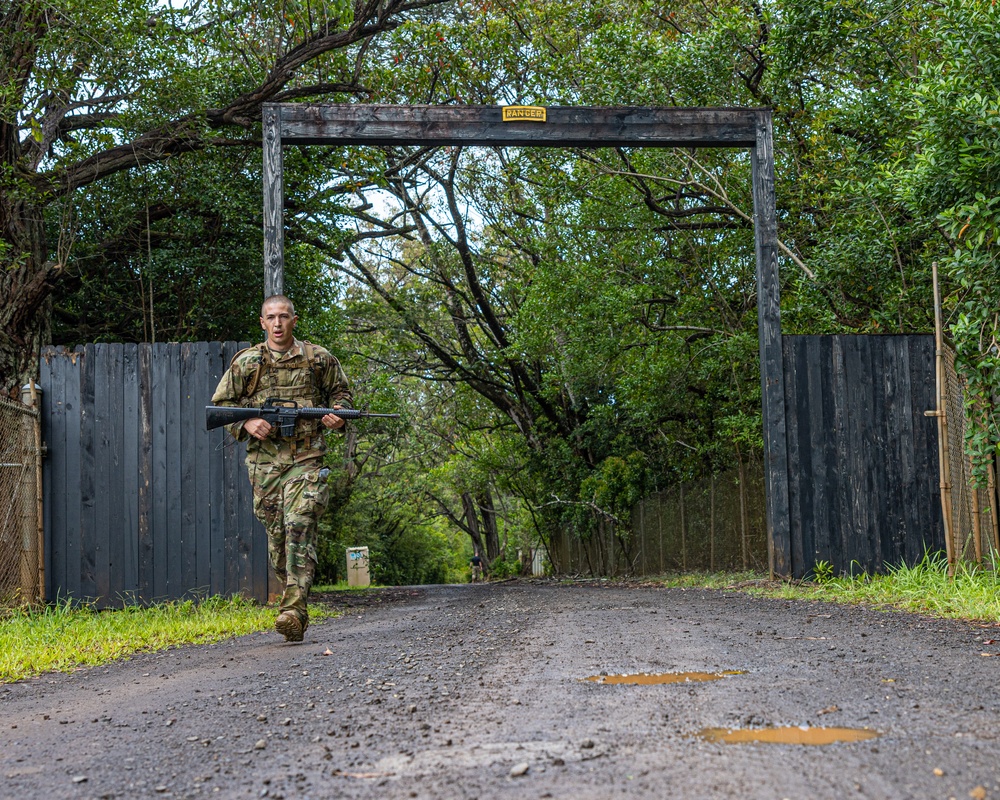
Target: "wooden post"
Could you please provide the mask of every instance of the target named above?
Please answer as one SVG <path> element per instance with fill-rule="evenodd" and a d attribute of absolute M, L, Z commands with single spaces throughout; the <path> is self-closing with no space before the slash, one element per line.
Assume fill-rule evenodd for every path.
<path fill-rule="evenodd" d="M 681 567 L 682 571 L 686 571 L 687 567 L 686 538 L 685 498 L 684 491 L 684 481 L 679 484 L 680 488 L 679 493 L 680 517 L 681 547 Z"/>
<path fill-rule="evenodd" d="M 991 526 L 991 562 L 995 570 L 998 564 L 998 553 L 1000 553 L 1000 525 L 998 525 L 997 506 L 997 496 L 996 473 L 993 458 L 988 465 L 988 495 L 990 506 L 989 510 Z"/>
<path fill-rule="evenodd" d="M 263 213 L 264 235 L 264 297 L 284 293 L 283 254 L 283 164 L 279 106 L 275 104 L 265 104 L 262 109 L 263 131 Z"/>
<path fill-rule="evenodd" d="M 973 485 L 974 481 L 972 478 L 974 466 L 973 460 L 971 455 L 967 455 L 966 458 L 968 462 L 970 479 L 969 484 L 967 488 L 969 493 L 972 507 L 972 515 L 975 561 L 977 565 L 981 565 L 982 561 L 982 532 L 981 517 L 980 494 L 979 488 Z"/>
<path fill-rule="evenodd" d="M 740 532 L 742 566 L 744 571 L 749 570 L 749 531 L 747 507 L 747 483 L 745 465 L 738 444 L 736 447 L 738 468 L 740 515 Z"/>
<path fill-rule="evenodd" d="M 932 265 L 935 320 L 937 407 L 936 411 L 924 412 L 928 416 L 936 416 L 938 423 L 938 443 L 940 488 L 948 570 L 948 577 L 954 577 L 956 569 L 956 558 L 953 525 L 947 416 L 947 384 L 944 373 L 944 355 L 943 332 L 937 265 L 936 260 Z"/>
<path fill-rule="evenodd" d="M 664 575 L 663 542 L 662 512 L 664 501 L 663 496 L 659 492 L 657 495 L 657 528 L 659 551 L 659 574 Z"/>
<path fill-rule="evenodd" d="M 38 414 L 18 414 L 19 429 L 16 435 L 16 445 L 10 449 L 11 455 L 10 461 L 19 460 L 20 472 L 10 474 L 17 476 L 5 513 L 0 519 L 6 525 L 17 519 L 21 521 L 19 535 L 15 535 L 12 523 L 4 537 L 12 560 L 16 555 L 18 572 L 17 576 L 11 575 L 12 585 L 4 588 L 14 589 L 19 595 L 18 600 L 33 604 L 40 593 L 36 583 L 39 576 L 37 558 L 39 554 L 37 537 L 38 523 L 36 516 L 38 494 L 36 487 L 37 464 L 41 461 L 35 441 L 35 432 L 38 426 Z M 38 408 L 34 400 L 34 381 L 21 388 L 20 400 L 23 406 Z M 14 488 L 20 496 L 15 497 Z"/>
<path fill-rule="evenodd" d="M 644 501 L 640 501 L 638 505 L 639 515 L 639 536 L 638 534 L 639 547 L 640 575 L 646 576 L 645 552 L 645 547 L 646 533 L 644 521 Z"/>
<path fill-rule="evenodd" d="M 45 542 L 44 519 L 43 484 L 43 462 L 44 454 L 41 430 L 41 412 L 42 406 L 39 395 L 39 390 L 32 378 L 29 383 L 31 403 L 36 412 L 33 422 L 35 461 L 36 472 L 35 481 L 37 557 L 37 602 L 42 604 L 46 603 L 45 574 Z"/>
<path fill-rule="evenodd" d="M 714 471 L 712 472 L 710 486 L 710 572 L 714 573 L 715 569 L 715 495 L 716 475 Z"/>
<path fill-rule="evenodd" d="M 757 142 L 751 151 L 758 294 L 758 318 L 764 440 L 766 516 L 771 576 L 792 577 L 791 554 L 783 361 L 780 320 L 780 292 L 777 255 L 777 232 L 771 111 L 761 108 L 757 113 Z"/>

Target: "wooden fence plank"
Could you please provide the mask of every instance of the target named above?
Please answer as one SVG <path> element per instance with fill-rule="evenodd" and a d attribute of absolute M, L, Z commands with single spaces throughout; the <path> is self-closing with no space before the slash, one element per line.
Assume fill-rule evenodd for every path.
<path fill-rule="evenodd" d="M 914 417 L 915 472 L 919 477 L 918 483 L 919 489 L 915 504 L 916 527 L 907 540 L 906 555 L 908 563 L 918 563 L 923 557 L 925 550 L 931 552 L 943 551 L 945 547 L 939 471 L 939 457 L 937 445 L 937 422 L 935 418 L 923 416 L 923 412 L 937 408 L 936 388 L 923 381 L 912 380 L 910 384 Z M 909 352 L 910 374 L 934 374 L 936 357 L 933 337 L 921 337 L 919 341 L 912 343 Z"/>
<path fill-rule="evenodd" d="M 66 491 L 68 497 L 66 526 L 66 581 L 64 585 L 66 596 L 81 598 L 82 553 L 83 531 L 82 480 L 81 476 L 84 412 L 82 390 L 84 366 L 86 356 L 84 347 L 76 347 L 70 359 L 66 387 L 66 434 L 67 438 L 66 469 L 67 478 Z"/>
<path fill-rule="evenodd" d="M 865 441 L 868 451 L 869 462 L 865 467 L 870 493 L 867 505 L 871 511 L 869 536 L 872 550 L 872 560 L 869 565 L 869 571 L 881 573 L 884 569 L 884 560 L 889 544 L 887 527 L 889 511 L 889 483 L 896 478 L 895 466 L 888 462 L 886 437 L 887 417 L 893 413 L 886 399 L 884 354 L 891 337 L 878 337 L 864 336 L 858 337 L 867 354 L 868 373 L 865 379 L 870 398 L 870 412 L 862 415 L 865 425 Z"/>
<path fill-rule="evenodd" d="M 154 435 L 152 419 L 152 347 L 145 342 L 138 347 L 138 389 L 139 393 L 138 420 L 138 461 L 140 473 L 138 484 L 137 513 L 137 573 L 138 596 L 144 602 L 150 602 L 155 595 L 153 526 L 154 522 L 153 477 L 153 439 Z"/>
<path fill-rule="evenodd" d="M 123 443 L 123 402 L 124 380 L 123 347 L 119 345 L 101 345 L 101 358 L 98 364 L 99 374 L 95 395 L 98 399 L 97 410 L 104 419 L 99 426 L 100 450 L 97 454 L 99 489 L 95 502 L 99 527 L 97 533 L 99 549 L 96 561 L 98 594 L 101 607 L 121 606 L 124 587 L 122 583 L 124 545 L 123 509 L 127 502 L 124 492 L 124 475 L 122 467 Z"/>
<path fill-rule="evenodd" d="M 225 590 L 228 595 L 241 591 L 239 554 L 240 490 L 241 483 L 246 480 L 242 461 L 245 448 L 234 440 L 226 433 L 223 468 L 225 492 L 224 504 L 225 510 Z M 226 342 L 224 350 L 224 361 L 228 365 L 238 349 L 234 343 Z"/>
<path fill-rule="evenodd" d="M 268 597 L 269 572 L 266 541 L 262 526 L 252 514 L 252 491 L 245 466 L 246 448 L 243 443 L 234 443 L 225 450 L 227 529 L 227 591 L 242 594 L 263 601 Z M 226 343 L 226 366 L 235 353 L 247 344 Z"/>
<path fill-rule="evenodd" d="M 818 551 L 824 554 L 820 557 L 835 566 L 839 561 L 840 532 L 844 523 L 844 474 L 841 468 L 839 440 L 843 437 L 843 421 L 840 417 L 841 404 L 834 388 L 834 359 L 839 358 L 840 350 L 835 355 L 834 342 L 836 337 L 822 336 L 817 338 L 819 342 L 813 387 L 813 396 L 818 398 L 822 408 L 822 430 L 815 430 L 814 449 L 823 451 L 818 458 L 823 465 L 823 472 L 816 475 L 816 481 L 822 481 L 824 485 L 816 491 L 817 501 L 820 505 L 816 513 Z M 811 564 L 802 566 L 806 570 L 811 568 Z"/>
<path fill-rule="evenodd" d="M 867 337 L 849 336 L 845 348 L 848 400 L 850 404 L 848 462 L 847 472 L 851 487 L 852 517 L 853 523 L 849 530 L 854 554 L 862 569 L 871 569 L 876 562 L 877 544 L 875 537 L 875 480 L 872 470 L 874 464 L 872 417 L 876 410 L 872 379 L 871 350 Z"/>
<path fill-rule="evenodd" d="M 837 516 L 841 524 L 838 528 L 831 530 L 831 551 L 838 555 L 830 560 L 837 573 L 850 568 L 850 559 L 845 557 L 850 547 L 848 531 L 853 515 L 851 499 L 851 486 L 848 471 L 848 413 L 847 381 L 844 348 L 845 337 L 835 336 L 831 339 L 831 368 L 830 379 L 831 393 L 834 400 L 834 416 L 833 439 L 835 452 L 833 462 L 839 475 L 835 505 Z"/>
<path fill-rule="evenodd" d="M 168 517 L 168 503 L 171 487 L 168 481 L 167 438 L 168 431 L 167 408 L 169 397 L 168 386 L 170 365 L 161 344 L 151 347 L 151 392 L 150 399 L 151 441 L 151 460 L 150 489 L 152 496 L 151 521 L 150 529 L 152 548 L 151 572 L 152 576 L 150 600 L 154 601 L 170 597 L 167 562 L 170 539 L 170 521 Z"/>
<path fill-rule="evenodd" d="M 195 584 L 200 592 L 207 594 L 211 592 L 212 572 L 216 565 L 212 557 L 212 487 L 209 482 L 212 454 L 208 434 L 204 427 L 205 406 L 210 398 L 215 387 L 213 379 L 215 372 L 210 345 L 204 341 L 191 346 L 195 360 L 191 371 L 188 376 L 189 381 L 186 396 L 189 415 L 185 417 L 196 422 L 193 426 L 189 424 L 184 427 L 191 432 L 193 440 L 194 478 L 197 499 L 194 523 L 198 547 L 198 558 L 195 564 Z"/>
<path fill-rule="evenodd" d="M 830 539 L 830 510 L 835 501 L 835 493 L 831 498 L 831 490 L 836 491 L 836 486 L 830 484 L 830 477 L 837 472 L 835 448 L 828 448 L 833 421 L 833 407 L 824 402 L 829 392 L 829 360 L 831 356 L 824 336 L 802 337 L 801 362 L 808 371 L 805 396 L 796 405 L 798 412 L 809 414 L 809 438 L 801 445 L 809 448 L 809 470 L 789 478 L 807 484 L 809 497 L 808 522 L 811 528 L 808 539 L 803 545 L 803 560 L 795 565 L 794 574 L 806 574 L 817 559 L 833 563 L 834 551 Z"/>
<path fill-rule="evenodd" d="M 224 476 L 224 444 L 226 433 L 222 428 L 204 432 L 206 446 L 208 450 L 208 469 L 206 478 L 208 491 L 207 498 L 210 510 L 209 519 L 209 557 L 211 564 L 209 592 L 213 595 L 221 595 L 226 593 L 225 576 L 225 545 L 226 533 L 224 525 L 225 519 Z M 202 399 L 204 405 L 210 404 L 212 395 L 228 363 L 224 358 L 223 343 L 213 342 L 208 344 L 209 359 L 208 387 Z"/>
<path fill-rule="evenodd" d="M 897 340 L 897 347 L 894 356 L 898 378 L 894 391 L 898 411 L 894 428 L 889 434 L 895 438 L 893 453 L 899 464 L 899 487 L 894 499 L 898 504 L 900 530 L 894 544 L 896 563 L 909 563 L 908 542 L 911 536 L 920 536 L 921 517 L 914 514 L 919 507 L 921 490 L 916 465 L 919 444 L 916 437 L 918 421 L 923 419 L 923 408 L 914 409 L 914 395 L 911 385 L 913 378 L 910 366 L 910 350 L 916 338 L 911 336 L 899 336 Z"/>
<path fill-rule="evenodd" d="M 127 344 L 122 346 L 123 353 L 122 366 L 122 500 L 120 504 L 119 535 L 121 548 L 119 553 L 118 588 L 126 602 L 130 604 L 136 602 L 139 592 L 138 555 L 138 525 L 139 489 L 141 478 L 140 467 L 139 406 L 140 400 L 138 344 Z"/>
<path fill-rule="evenodd" d="M 66 486 L 66 461 L 67 445 L 66 420 L 67 416 L 65 396 L 66 379 L 65 357 L 61 348 L 57 351 L 49 351 L 41 358 L 40 371 L 40 384 L 42 388 L 42 406 L 43 434 L 48 450 L 48 457 L 43 461 L 44 524 L 48 539 L 45 549 L 45 597 L 58 600 L 66 581 L 66 508 L 68 493 L 64 491 L 53 491 L 53 486 Z"/>
<path fill-rule="evenodd" d="M 885 408 L 882 459 L 887 468 L 887 477 L 881 489 L 883 515 L 880 522 L 879 532 L 881 540 L 881 561 L 883 565 L 898 565 L 903 557 L 903 544 L 906 533 L 906 525 L 903 513 L 903 495 L 907 473 L 904 450 L 912 452 L 912 448 L 903 445 L 902 436 L 911 418 L 908 394 L 900 391 L 904 373 L 900 354 L 905 355 L 905 336 L 886 336 L 883 341 L 882 356 L 882 369 L 873 376 L 882 388 L 883 400 Z"/>
<path fill-rule="evenodd" d="M 805 426 L 807 434 L 799 438 L 798 444 L 804 451 L 799 457 L 799 473 L 795 474 L 792 464 L 794 446 L 789 438 L 789 481 L 801 484 L 803 496 L 808 498 L 801 510 L 802 542 L 799 558 L 794 562 L 793 574 L 808 571 L 808 566 L 818 559 L 830 561 L 829 531 L 823 522 L 829 502 L 823 477 L 828 474 L 827 453 L 824 445 L 828 436 L 825 409 L 822 401 L 824 392 L 823 377 L 829 372 L 822 369 L 822 347 L 820 337 L 810 336 L 801 338 L 801 346 L 793 349 L 796 361 L 802 372 L 798 387 L 786 385 L 790 408 L 795 408 L 799 417 L 798 426 Z M 796 426 L 789 420 L 789 429 Z"/>
<path fill-rule="evenodd" d="M 97 355 L 93 346 L 88 346 L 82 360 L 80 399 L 81 409 L 80 446 L 80 565 L 78 597 L 87 600 L 95 599 L 97 591 L 95 572 L 96 543 L 95 495 L 97 490 L 95 457 L 97 446 L 95 439 L 98 434 L 94 410 Z"/>
<path fill-rule="evenodd" d="M 200 595 L 208 595 L 211 583 L 212 554 L 210 543 L 210 488 L 208 484 L 210 452 L 208 435 L 203 424 L 193 425 L 185 424 L 185 430 L 190 436 L 185 448 L 193 479 L 192 495 L 195 501 L 192 511 L 192 522 L 196 554 L 192 584 Z M 185 376 L 187 384 L 184 393 L 184 420 L 196 420 L 200 423 L 204 414 L 204 407 L 214 387 L 208 387 L 212 370 L 209 347 L 207 343 L 191 343 L 186 357 L 187 365 Z"/>
<path fill-rule="evenodd" d="M 114 472 L 114 450 L 115 440 L 112 413 L 113 379 L 114 347 L 107 344 L 90 345 L 94 379 L 92 424 L 94 493 L 93 502 L 93 525 L 94 559 L 93 568 L 94 594 L 98 607 L 105 607 L 110 604 L 110 537 L 111 515 L 109 497 L 113 491 L 110 485 Z"/>
<path fill-rule="evenodd" d="M 197 482 L 196 460 L 197 442 L 204 439 L 204 433 L 188 423 L 199 416 L 198 411 L 203 412 L 203 406 L 193 394 L 197 365 L 198 352 L 194 343 L 182 343 L 177 348 L 179 382 L 177 399 L 178 405 L 178 449 L 176 454 L 180 485 L 180 530 L 182 544 L 180 570 L 180 584 L 185 595 L 196 595 L 203 587 L 198 581 L 199 535 L 197 524 L 197 509 L 199 498 L 199 488 Z"/>
<path fill-rule="evenodd" d="M 185 501 L 181 476 L 181 453 L 182 419 L 179 406 L 181 390 L 181 380 L 180 345 L 172 343 L 159 346 L 161 353 L 160 358 L 169 365 L 164 386 L 164 402 L 162 411 L 166 428 L 165 444 L 166 492 L 167 503 L 166 510 L 167 529 L 163 532 L 166 540 L 166 589 L 169 597 L 182 597 L 186 589 L 183 578 L 183 570 L 186 542 L 182 518 Z"/>
<path fill-rule="evenodd" d="M 797 567 L 810 557 L 813 546 L 813 528 L 811 514 L 813 500 L 809 481 L 801 480 L 800 476 L 811 473 L 810 424 L 808 387 L 809 369 L 806 347 L 793 348 L 791 339 L 783 339 L 785 374 L 784 386 L 788 400 L 796 406 L 788 409 L 787 419 L 789 526 L 790 530 L 789 567 L 793 575 Z"/>

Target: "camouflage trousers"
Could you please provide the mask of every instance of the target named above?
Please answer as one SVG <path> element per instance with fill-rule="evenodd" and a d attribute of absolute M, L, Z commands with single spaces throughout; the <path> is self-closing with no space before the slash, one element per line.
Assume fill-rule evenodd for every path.
<path fill-rule="evenodd" d="M 307 603 L 317 563 L 317 524 L 329 501 L 329 489 L 325 476 L 320 474 L 322 462 L 315 461 L 299 464 L 264 463 L 248 464 L 254 495 L 254 512 L 267 531 L 270 564 L 277 578 L 284 588 L 279 612 L 292 611 L 297 614 L 304 625 L 308 623 Z"/>

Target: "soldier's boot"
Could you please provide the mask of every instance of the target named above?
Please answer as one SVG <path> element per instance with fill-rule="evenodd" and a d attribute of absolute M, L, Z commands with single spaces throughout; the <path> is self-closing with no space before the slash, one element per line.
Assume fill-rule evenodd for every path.
<path fill-rule="evenodd" d="M 292 611 L 283 611 L 277 618 L 275 622 L 275 628 L 278 633 L 284 636 L 286 641 L 295 642 L 303 641 L 306 625 L 300 620 L 299 616 Z"/>

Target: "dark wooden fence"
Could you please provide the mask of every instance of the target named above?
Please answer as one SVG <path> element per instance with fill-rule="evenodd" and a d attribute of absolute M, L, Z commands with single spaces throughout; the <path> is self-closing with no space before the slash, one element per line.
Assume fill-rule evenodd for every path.
<path fill-rule="evenodd" d="M 785 336 L 783 342 L 788 454 L 788 478 L 791 528 L 790 561 L 793 577 L 808 575 L 817 561 L 830 562 L 836 572 L 881 572 L 885 566 L 919 562 L 926 550 L 945 549 L 940 496 L 936 420 L 923 413 L 935 408 L 935 348 L 933 335 L 887 335 Z"/>
<path fill-rule="evenodd" d="M 95 601 L 100 607 L 206 595 L 239 593 L 266 601 L 269 591 L 266 536 L 252 514 L 250 488 L 243 465 L 245 450 L 221 431 L 205 432 L 203 410 L 238 344 L 232 342 L 146 345 L 93 344 L 70 352 L 57 348 L 44 350 L 41 373 L 43 434 L 48 450 L 44 471 L 46 597 Z M 837 572 L 880 571 L 887 565 L 918 562 L 926 550 L 944 549 L 935 420 L 923 413 L 935 407 L 934 343 L 932 336 L 783 336 L 790 534 L 788 562 L 795 577 L 807 575 L 819 560 L 830 562 Z M 656 545 L 671 551 L 661 531 Z"/>
<path fill-rule="evenodd" d="M 139 345 L 90 344 L 70 352 L 52 347 L 43 352 L 41 373 L 43 434 L 48 450 L 44 471 L 47 597 L 93 601 L 100 607 L 201 596 L 242 594 L 263 601 L 269 596 L 266 535 L 252 513 L 252 497 L 243 462 L 246 450 L 221 430 L 206 432 L 204 409 L 232 356 L 242 345 L 231 342 Z"/>

